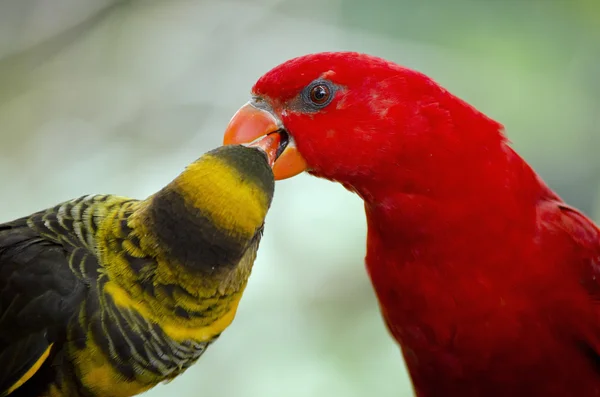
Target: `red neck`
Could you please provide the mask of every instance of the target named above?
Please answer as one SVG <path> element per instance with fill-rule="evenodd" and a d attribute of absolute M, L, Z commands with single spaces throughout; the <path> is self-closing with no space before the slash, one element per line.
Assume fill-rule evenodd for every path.
<path fill-rule="evenodd" d="M 408 183 L 390 174 L 385 182 L 357 184 L 352 188 L 365 200 L 365 207 L 368 223 L 370 240 L 377 239 L 388 248 L 395 247 L 409 251 L 430 241 L 438 247 L 441 239 L 448 241 L 448 249 L 452 249 L 451 240 L 489 241 L 493 236 L 502 237 L 506 229 L 518 225 L 533 225 L 535 213 L 535 202 L 543 195 L 548 195 L 548 190 L 529 166 L 509 147 L 503 144 L 496 152 L 487 151 L 485 157 L 474 158 L 453 167 L 447 164 L 447 172 L 422 176 L 423 183 Z"/>

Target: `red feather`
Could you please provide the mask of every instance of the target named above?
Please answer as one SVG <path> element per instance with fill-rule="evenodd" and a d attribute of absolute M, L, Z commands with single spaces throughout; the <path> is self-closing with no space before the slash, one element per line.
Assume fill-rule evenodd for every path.
<path fill-rule="evenodd" d="M 270 103 L 295 142 L 313 174 L 341 183 L 364 198 L 368 227 L 366 264 L 388 327 L 400 345 L 418 396 L 600 396 L 600 231 L 588 218 L 564 203 L 508 145 L 500 125 L 450 93 L 424 75 L 378 58 L 354 53 L 323 53 L 300 57 L 280 65 L 259 79 L 252 92 Z M 334 100 L 322 110 L 308 112 L 297 106 L 302 89 L 317 78 L 329 80 L 338 87 Z"/>

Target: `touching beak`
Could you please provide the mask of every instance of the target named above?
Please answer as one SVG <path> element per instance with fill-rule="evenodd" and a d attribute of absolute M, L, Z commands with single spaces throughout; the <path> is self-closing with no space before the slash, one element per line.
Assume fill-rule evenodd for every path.
<path fill-rule="evenodd" d="M 257 106 L 252 102 L 248 102 L 235 113 L 226 129 L 223 143 L 227 145 L 234 144 L 244 144 L 261 147 L 267 153 L 276 181 L 292 177 L 306 170 L 307 166 L 305 161 L 298 151 L 293 141 L 283 127 L 282 123 L 268 107 Z"/>

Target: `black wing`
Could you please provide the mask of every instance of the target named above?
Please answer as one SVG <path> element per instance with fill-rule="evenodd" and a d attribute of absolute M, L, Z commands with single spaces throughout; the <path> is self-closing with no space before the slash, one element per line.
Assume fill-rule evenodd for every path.
<path fill-rule="evenodd" d="M 0 396 L 7 395 L 33 376 L 42 368 L 45 361 L 49 362 L 60 348 L 67 324 L 85 297 L 86 285 L 70 270 L 68 254 L 60 243 L 44 237 L 28 226 L 28 217 L 5 224 L 0 225 Z"/>

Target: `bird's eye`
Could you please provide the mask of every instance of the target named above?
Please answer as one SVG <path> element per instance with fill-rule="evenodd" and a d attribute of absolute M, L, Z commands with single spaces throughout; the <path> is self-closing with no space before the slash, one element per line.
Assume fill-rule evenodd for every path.
<path fill-rule="evenodd" d="M 331 92 L 328 86 L 324 84 L 319 84 L 314 86 L 310 89 L 310 93 L 309 95 L 311 102 L 317 105 L 321 106 L 325 104 L 330 98 Z"/>
<path fill-rule="evenodd" d="M 301 91 L 300 98 L 302 102 L 302 109 L 306 112 L 313 112 L 324 108 L 332 102 L 336 93 L 337 89 L 336 85 L 329 81 L 328 80 L 318 79 L 309 84 Z"/>

